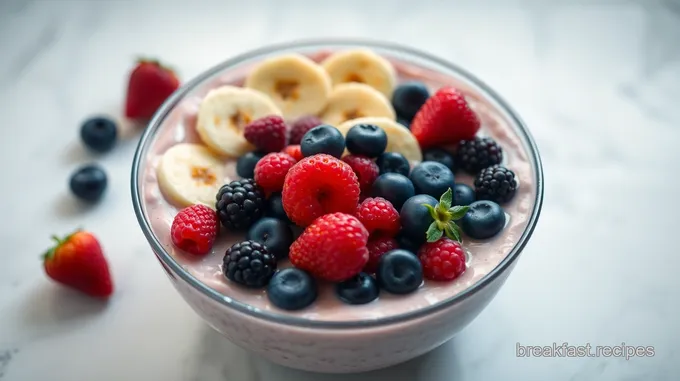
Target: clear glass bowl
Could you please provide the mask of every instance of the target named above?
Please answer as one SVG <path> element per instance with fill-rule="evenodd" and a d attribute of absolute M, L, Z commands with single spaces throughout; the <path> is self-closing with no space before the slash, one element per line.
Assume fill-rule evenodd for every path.
<path fill-rule="evenodd" d="M 184 85 L 167 100 L 152 119 L 140 141 L 134 157 L 131 181 L 132 199 L 137 219 L 153 251 L 179 293 L 206 322 L 235 343 L 280 364 L 307 370 L 325 372 L 351 372 L 372 370 L 403 362 L 426 352 L 444 343 L 475 318 L 494 296 L 513 268 L 516 260 L 532 234 L 540 213 L 543 195 L 543 173 L 539 154 L 531 135 L 519 117 L 506 102 L 487 85 L 462 68 L 426 53 L 389 43 L 360 40 L 340 40 L 329 39 L 296 42 L 265 47 L 232 58 L 208 70 Z M 446 78 L 465 91 L 466 95 L 483 103 L 509 126 L 516 135 L 532 169 L 533 203 L 528 209 L 526 227 L 514 246 L 495 268 L 469 287 L 453 296 L 417 310 L 377 318 L 346 321 L 324 321 L 260 309 L 212 289 L 191 274 L 165 249 L 152 229 L 142 190 L 150 148 L 155 144 L 159 131 L 178 110 L 185 100 L 204 96 L 211 89 L 221 84 L 238 82 L 253 64 L 271 56 L 293 52 L 309 55 L 357 47 L 369 48 L 399 65 L 426 71 Z"/>

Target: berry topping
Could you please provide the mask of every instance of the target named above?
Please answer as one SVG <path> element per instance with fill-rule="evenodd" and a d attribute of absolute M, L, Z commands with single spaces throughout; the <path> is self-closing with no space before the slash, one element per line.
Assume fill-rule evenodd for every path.
<path fill-rule="evenodd" d="M 413 183 L 417 194 L 427 194 L 438 199 L 448 189 L 455 187 L 455 181 L 454 176 L 450 169 L 438 162 L 430 161 L 426 161 L 415 166 L 410 175 L 410 178 Z"/>
<path fill-rule="evenodd" d="M 318 126 L 324 123 L 317 117 L 313 115 L 307 115 L 309 116 L 304 116 L 298 119 L 292 123 L 290 133 L 290 144 L 295 145 L 300 145 L 302 138 L 308 131 L 317 126 Z"/>
<path fill-rule="evenodd" d="M 387 135 L 383 129 L 375 125 L 369 124 L 358 124 L 349 129 L 346 136 L 346 145 L 349 152 L 355 155 L 361 155 L 373 158 L 377 157 L 383 153 L 387 145 Z"/>
<path fill-rule="evenodd" d="M 204 255 L 210 252 L 219 231 L 219 221 L 215 211 L 207 206 L 201 204 L 197 204 L 180 210 L 173 220 L 170 231 L 172 243 L 182 250 L 195 255 Z"/>
<path fill-rule="evenodd" d="M 368 238 L 368 232 L 357 218 L 348 214 L 340 213 L 332 213 L 320 217 L 307 227 L 300 237 L 291 245 L 289 257 L 293 265 L 309 272 L 315 276 L 325 280 L 337 282 L 347 279 L 359 273 L 368 261 L 368 250 L 366 246 Z"/>
<path fill-rule="evenodd" d="M 80 199 L 89 202 L 96 202 L 101 198 L 107 186 L 107 176 L 103 168 L 95 164 L 87 165 L 80 168 L 73 173 L 69 181 L 70 188 L 73 194 Z"/>
<path fill-rule="evenodd" d="M 425 204 L 435 207 L 437 206 L 437 200 L 431 196 L 422 194 L 413 196 L 406 201 L 400 210 L 400 221 L 402 228 L 401 235 L 405 237 L 409 237 L 413 244 L 411 247 L 418 246 L 425 242 L 427 230 L 434 220 Z"/>
<path fill-rule="evenodd" d="M 375 279 L 369 275 L 362 272 L 353 277 L 342 282 L 336 285 L 336 293 L 340 300 L 348 304 L 356 305 L 369 303 L 377 298 L 379 294 L 379 288 Z"/>
<path fill-rule="evenodd" d="M 420 262 L 416 255 L 411 252 L 400 249 L 386 252 L 380 259 L 376 273 L 376 279 L 381 288 L 393 294 L 407 294 L 416 290 L 422 284 L 423 276 L 423 270 Z"/>
<path fill-rule="evenodd" d="M 465 255 L 460 243 L 447 238 L 443 238 L 435 242 L 426 243 L 418 252 L 418 256 L 422 265 L 424 278 L 437 281 L 449 281 L 454 279 L 461 275 L 465 270 Z"/>
<path fill-rule="evenodd" d="M 399 213 L 390 202 L 383 198 L 378 197 L 374 198 L 367 198 L 358 207 L 355 215 L 364 226 L 372 237 L 393 237 L 397 235 L 401 227 Z"/>
<path fill-rule="evenodd" d="M 455 172 L 455 161 L 453 157 L 450 153 L 443 149 L 439 148 L 432 148 L 423 152 L 423 161 L 429 161 L 438 162 L 444 165 L 448 168 L 453 172 Z"/>
<path fill-rule="evenodd" d="M 304 156 L 301 151 L 301 147 L 298 143 L 297 145 L 289 145 L 284 148 L 282 152 L 287 154 L 294 158 L 297 161 L 303 160 Z"/>
<path fill-rule="evenodd" d="M 242 178 L 254 178 L 254 171 L 255 167 L 258 162 L 265 154 L 260 152 L 249 152 L 244 155 L 238 158 L 236 166 L 236 170 L 238 175 Z"/>
<path fill-rule="evenodd" d="M 503 203 L 507 202 L 513 198 L 516 192 L 518 185 L 514 172 L 500 165 L 494 165 L 481 171 L 476 178 L 474 183 L 477 200 L 490 200 L 499 203 Z"/>
<path fill-rule="evenodd" d="M 399 116 L 397 116 L 397 123 L 405 127 L 405 128 L 410 129 L 410 121 Z"/>
<path fill-rule="evenodd" d="M 247 229 L 262 216 L 264 207 L 264 195 L 262 190 L 253 179 L 241 179 L 222 186 L 218 192 L 217 197 L 216 208 L 218 216 L 223 226 L 230 230 L 243 230 Z"/>
<path fill-rule="evenodd" d="M 480 122 L 477 116 L 469 106 L 462 92 L 452 87 L 443 87 L 428 99 L 415 116 L 411 124 L 411 131 L 423 149 L 438 145 L 453 144 L 465 139 L 473 139 L 480 127 Z"/>
<path fill-rule="evenodd" d="M 459 144 L 457 152 L 457 161 L 460 168 L 471 174 L 476 174 L 481 170 L 490 166 L 501 163 L 503 156 L 501 147 L 492 139 L 488 137 L 476 137 L 471 140 L 462 140 Z"/>
<path fill-rule="evenodd" d="M 156 111 L 161 105 L 180 85 L 179 80 L 174 72 L 170 69 L 161 65 L 157 60 L 140 60 L 137 65 L 130 74 L 126 97 L 125 116 L 132 119 L 150 119 Z"/>
<path fill-rule="evenodd" d="M 371 188 L 375 180 L 379 174 L 379 169 L 376 163 L 367 157 L 361 156 L 348 155 L 341 159 L 345 162 L 352 168 L 358 179 L 361 191 L 363 194 L 370 193 Z"/>
<path fill-rule="evenodd" d="M 289 171 L 297 162 L 294 158 L 287 154 L 280 152 L 270 153 L 259 160 L 254 170 L 255 174 L 254 178 L 257 184 L 263 188 L 267 192 L 280 192 L 283 188 L 284 182 L 286 175 Z"/>
<path fill-rule="evenodd" d="M 272 115 L 263 117 L 251 122 L 244 127 L 244 135 L 245 139 L 256 147 L 261 151 L 266 153 L 271 152 L 276 152 L 280 151 L 286 146 L 287 140 L 287 126 L 283 118 L 277 115 Z"/>
<path fill-rule="evenodd" d="M 425 241 L 424 239 L 417 240 L 405 234 L 403 228 L 402 231 L 396 238 L 397 244 L 398 244 L 398 248 L 406 250 L 415 253 L 417 252 Z"/>
<path fill-rule="evenodd" d="M 357 177 L 352 169 L 347 163 L 325 154 L 319 154 L 304 159 L 290 169 L 285 179 L 282 195 L 284 208 L 291 221 L 301 226 L 307 226 L 315 219 L 325 214 L 336 212 L 352 214 L 356 211 L 360 193 L 359 183 Z"/>
<path fill-rule="evenodd" d="M 454 222 L 464 217 L 469 208 L 468 206 L 453 206 L 453 193 L 450 187 L 441 197 L 439 203 L 434 207 L 428 203 L 421 204 L 428 209 L 432 221 L 426 232 L 426 242 L 434 242 L 438 240 L 444 235 L 449 238 L 456 241 L 461 241 L 461 234 L 460 227 Z"/>
<path fill-rule="evenodd" d="M 312 156 L 318 154 L 327 154 L 336 158 L 340 158 L 345 149 L 345 140 L 341 132 L 333 126 L 324 124 L 313 128 L 304 135 L 300 143 L 302 152 L 305 157 Z"/>
<path fill-rule="evenodd" d="M 411 81 L 402 84 L 396 87 L 392 95 L 392 104 L 398 116 L 407 120 L 407 121 L 411 121 L 421 107 L 426 102 L 429 97 L 429 91 L 427 87 L 423 82 Z"/>
<path fill-rule="evenodd" d="M 381 197 L 391 202 L 391 203 L 395 208 L 400 209 L 406 200 L 416 194 L 415 193 L 414 185 L 409 178 L 403 175 L 395 173 L 387 173 L 379 176 L 375 181 L 372 188 L 372 195 L 375 197 Z"/>
<path fill-rule="evenodd" d="M 290 221 L 283 207 L 282 196 L 280 192 L 272 194 L 267 200 L 266 213 L 267 216 L 279 219 L 286 222 Z"/>
<path fill-rule="evenodd" d="M 287 257 L 289 248 L 293 241 L 293 234 L 288 224 L 281 220 L 269 217 L 266 217 L 259 220 L 250 228 L 245 239 L 261 243 L 266 247 L 268 251 L 275 255 L 277 259 L 281 259 Z"/>
<path fill-rule="evenodd" d="M 461 183 L 457 183 L 453 189 L 453 205 L 458 205 L 467 206 L 474 202 L 476 198 L 474 190 L 470 186 Z"/>
<path fill-rule="evenodd" d="M 267 288 L 267 295 L 272 304 L 282 309 L 289 310 L 299 310 L 308 306 L 314 302 L 317 296 L 317 286 L 313 277 L 305 271 L 295 268 L 287 268 L 277 272 L 271 279 Z"/>
<path fill-rule="evenodd" d="M 276 258 L 260 243 L 248 240 L 234 244 L 226 252 L 223 261 L 223 271 L 226 278 L 234 282 L 247 287 L 258 288 L 265 286 L 273 275 L 277 266 Z"/>
<path fill-rule="evenodd" d="M 501 231 L 505 226 L 506 218 L 504 211 L 497 203 L 487 200 L 483 200 L 471 203 L 468 211 L 461 221 L 461 227 L 467 236 L 476 239 L 485 239 L 493 237 Z"/>
<path fill-rule="evenodd" d="M 112 149 L 115 144 L 117 135 L 117 127 L 114 121 L 105 117 L 95 117 L 85 121 L 82 126 L 80 132 L 81 138 L 86 146 L 92 150 L 98 152 L 106 152 Z"/>
<path fill-rule="evenodd" d="M 402 154 L 395 152 L 386 152 L 379 156 L 376 162 L 379 168 L 380 175 L 387 173 L 395 173 L 403 175 L 408 176 L 410 169 L 410 165 L 408 161 Z"/>
<path fill-rule="evenodd" d="M 394 238 L 384 237 L 379 237 L 374 239 L 370 239 L 367 244 L 369 255 L 368 261 L 364 267 L 363 271 L 367 273 L 372 274 L 377 270 L 379 261 L 380 259 L 385 253 L 398 248 L 399 247 L 397 242 Z"/>

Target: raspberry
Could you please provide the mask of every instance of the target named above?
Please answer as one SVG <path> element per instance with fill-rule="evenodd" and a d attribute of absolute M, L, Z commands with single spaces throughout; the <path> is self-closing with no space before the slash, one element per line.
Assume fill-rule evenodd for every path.
<path fill-rule="evenodd" d="M 345 280 L 359 273 L 367 262 L 369 254 L 366 246 L 368 238 L 368 232 L 356 217 L 343 213 L 332 213 L 320 217 L 307 227 L 300 237 L 291 245 L 289 257 L 291 262 L 294 266 L 306 271 L 319 278 L 330 281 L 337 282 Z"/>
<path fill-rule="evenodd" d="M 237 243 L 231 246 L 226 252 L 223 261 L 223 272 L 225 277 L 230 280 L 237 283 L 248 287 L 257 288 L 262 287 L 268 283 L 277 268 L 277 264 L 275 256 L 267 250 L 265 246 L 257 242 L 249 240 Z"/>
<path fill-rule="evenodd" d="M 327 154 L 318 154 L 303 159 L 291 168 L 287 175 L 283 186 L 282 199 L 285 212 L 294 223 L 300 226 L 306 226 L 310 224 L 317 218 L 325 214 L 337 212 L 352 214 L 356 211 L 360 193 L 357 177 L 350 166 L 346 163 Z"/>
<path fill-rule="evenodd" d="M 368 193 L 379 174 L 379 169 L 376 163 L 367 157 L 361 156 L 349 155 L 341 159 L 345 162 L 348 163 L 358 177 L 358 179 L 362 193 Z"/>
<path fill-rule="evenodd" d="M 514 172 L 500 165 L 494 165 L 482 170 L 478 175 L 474 183 L 477 200 L 489 200 L 494 201 L 500 204 L 504 203 L 512 199 L 516 192 L 518 185 Z"/>
<path fill-rule="evenodd" d="M 171 227 L 171 239 L 174 245 L 183 250 L 192 254 L 199 255 L 205 255 L 210 251 L 219 231 L 219 221 L 214 210 L 204 205 L 198 204 L 180 210 L 173 220 Z"/>
<path fill-rule="evenodd" d="M 371 273 L 375 273 L 378 267 L 378 263 L 383 254 L 389 251 L 399 248 L 399 246 L 396 240 L 392 238 L 383 237 L 369 240 L 367 244 L 367 248 L 369 253 L 369 258 L 363 270 L 364 272 Z"/>
<path fill-rule="evenodd" d="M 503 156 L 501 147 L 491 138 L 487 137 L 476 137 L 472 140 L 463 140 L 459 143 L 456 162 L 460 168 L 471 174 L 476 174 L 481 170 L 495 164 L 500 164 Z"/>
<path fill-rule="evenodd" d="M 254 172 L 255 181 L 267 192 L 277 192 L 282 190 L 286 175 L 290 169 L 294 166 L 297 161 L 289 155 L 281 152 L 269 153 L 259 160 L 255 167 Z"/>
<path fill-rule="evenodd" d="M 372 237 L 393 237 L 397 235 L 401 227 L 399 213 L 388 200 L 379 197 L 365 199 L 359 206 L 355 214 L 365 227 Z"/>
<path fill-rule="evenodd" d="M 297 145 L 300 144 L 302 137 L 311 129 L 324 123 L 317 117 L 312 115 L 308 115 L 300 118 L 293 122 L 291 126 L 290 136 L 290 140 L 289 144 Z"/>
<path fill-rule="evenodd" d="M 289 145 L 284 148 L 282 152 L 287 154 L 294 158 L 297 161 L 301 161 L 304 157 L 302 153 L 301 148 L 299 144 L 296 145 Z"/>
<path fill-rule="evenodd" d="M 222 186 L 218 192 L 216 206 L 218 216 L 223 226 L 231 230 L 243 230 L 248 228 L 263 215 L 264 205 L 264 195 L 262 190 L 253 179 L 241 179 Z"/>
<path fill-rule="evenodd" d="M 287 127 L 285 121 L 279 116 L 275 115 L 271 115 L 255 120 L 244 127 L 244 136 L 246 140 L 254 145 L 260 150 L 264 152 L 276 152 L 280 151 L 285 147 L 287 138 Z"/>
<path fill-rule="evenodd" d="M 418 256 L 423 267 L 423 273 L 426 279 L 438 281 L 453 280 L 462 274 L 465 270 L 465 255 L 460 243 L 445 237 L 435 242 L 427 243 L 419 250 Z"/>

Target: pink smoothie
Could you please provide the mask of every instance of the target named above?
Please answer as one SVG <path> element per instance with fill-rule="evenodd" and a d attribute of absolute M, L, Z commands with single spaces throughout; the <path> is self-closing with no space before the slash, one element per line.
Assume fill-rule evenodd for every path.
<path fill-rule="evenodd" d="M 451 77 L 392 60 L 401 81 L 415 79 L 425 82 L 433 90 L 445 85 L 453 85 L 465 92 L 471 105 L 478 114 L 482 122 L 480 134 L 493 137 L 503 148 L 505 166 L 514 171 L 518 179 L 519 187 L 515 197 L 508 203 L 502 205 L 508 218 L 505 228 L 491 240 L 477 241 L 464 236 L 463 245 L 467 255 L 467 267 L 463 275 L 451 282 L 437 282 L 426 280 L 417 291 L 407 295 L 395 296 L 382 291 L 378 299 L 368 304 L 356 306 L 342 303 L 335 295 L 331 284 L 321 284 L 318 298 L 311 306 L 299 311 L 285 311 L 274 306 L 268 301 L 265 290 L 246 289 L 227 280 L 222 274 L 221 265 L 225 251 L 234 243 L 243 239 L 243 235 L 233 234 L 223 230 L 211 253 L 201 258 L 196 258 L 174 247 L 170 239 L 170 228 L 173 218 L 179 209 L 164 198 L 157 184 L 156 169 L 162 154 L 172 145 L 183 142 L 202 143 L 195 130 L 196 116 L 201 99 L 211 88 L 227 84 L 240 84 L 247 68 L 229 73 L 213 81 L 196 95 L 186 99 L 172 111 L 161 127 L 148 152 L 142 185 L 143 201 L 153 232 L 166 250 L 184 269 L 206 285 L 230 299 L 238 300 L 256 309 L 321 321 L 350 321 L 367 320 L 400 314 L 436 304 L 461 292 L 481 279 L 500 263 L 516 244 L 526 228 L 535 199 L 535 174 L 527 153 L 524 149 L 520 138 L 498 110 L 486 101 L 472 96 L 465 84 Z M 235 161 L 225 161 L 227 173 L 224 183 L 238 178 L 235 171 Z M 456 176 L 456 182 L 462 182 L 472 186 L 473 178 L 459 172 Z M 289 266 L 287 261 L 279 262 L 279 268 Z M 327 53 L 321 53 L 312 58 L 319 60 Z"/>

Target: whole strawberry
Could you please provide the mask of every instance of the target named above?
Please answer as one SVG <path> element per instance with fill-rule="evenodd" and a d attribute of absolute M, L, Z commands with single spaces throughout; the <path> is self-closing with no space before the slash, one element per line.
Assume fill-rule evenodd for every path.
<path fill-rule="evenodd" d="M 79 230 L 61 239 L 53 236 L 56 245 L 43 254 L 43 264 L 46 274 L 57 282 L 80 291 L 91 296 L 105 298 L 110 296 L 113 292 L 113 285 L 107 261 L 96 238 L 89 232 Z"/>
<path fill-rule="evenodd" d="M 256 120 L 248 124 L 244 128 L 244 136 L 247 141 L 256 146 L 259 151 L 268 153 L 281 151 L 286 146 L 287 140 L 287 126 L 283 118 L 277 115 L 270 115 Z"/>
<path fill-rule="evenodd" d="M 179 87 L 180 83 L 178 78 L 173 70 L 161 65 L 160 61 L 143 59 L 138 61 L 137 65 L 130 74 L 127 91 L 125 110 L 125 117 L 133 119 L 150 119 L 157 110 L 168 97 Z"/>
<path fill-rule="evenodd" d="M 411 131 L 423 149 L 435 146 L 457 143 L 462 140 L 469 140 L 474 138 L 480 127 L 480 121 L 476 114 L 469 106 L 462 92 L 452 87 L 443 87 L 428 99 L 415 116 L 411 124 Z"/>
<path fill-rule="evenodd" d="M 345 280 L 359 273 L 368 261 L 368 250 L 366 246 L 368 238 L 368 232 L 356 217 L 343 213 L 332 213 L 320 217 L 307 227 L 300 237 L 291 245 L 289 256 L 291 262 L 294 266 L 306 271 L 321 279 L 336 282 Z"/>

